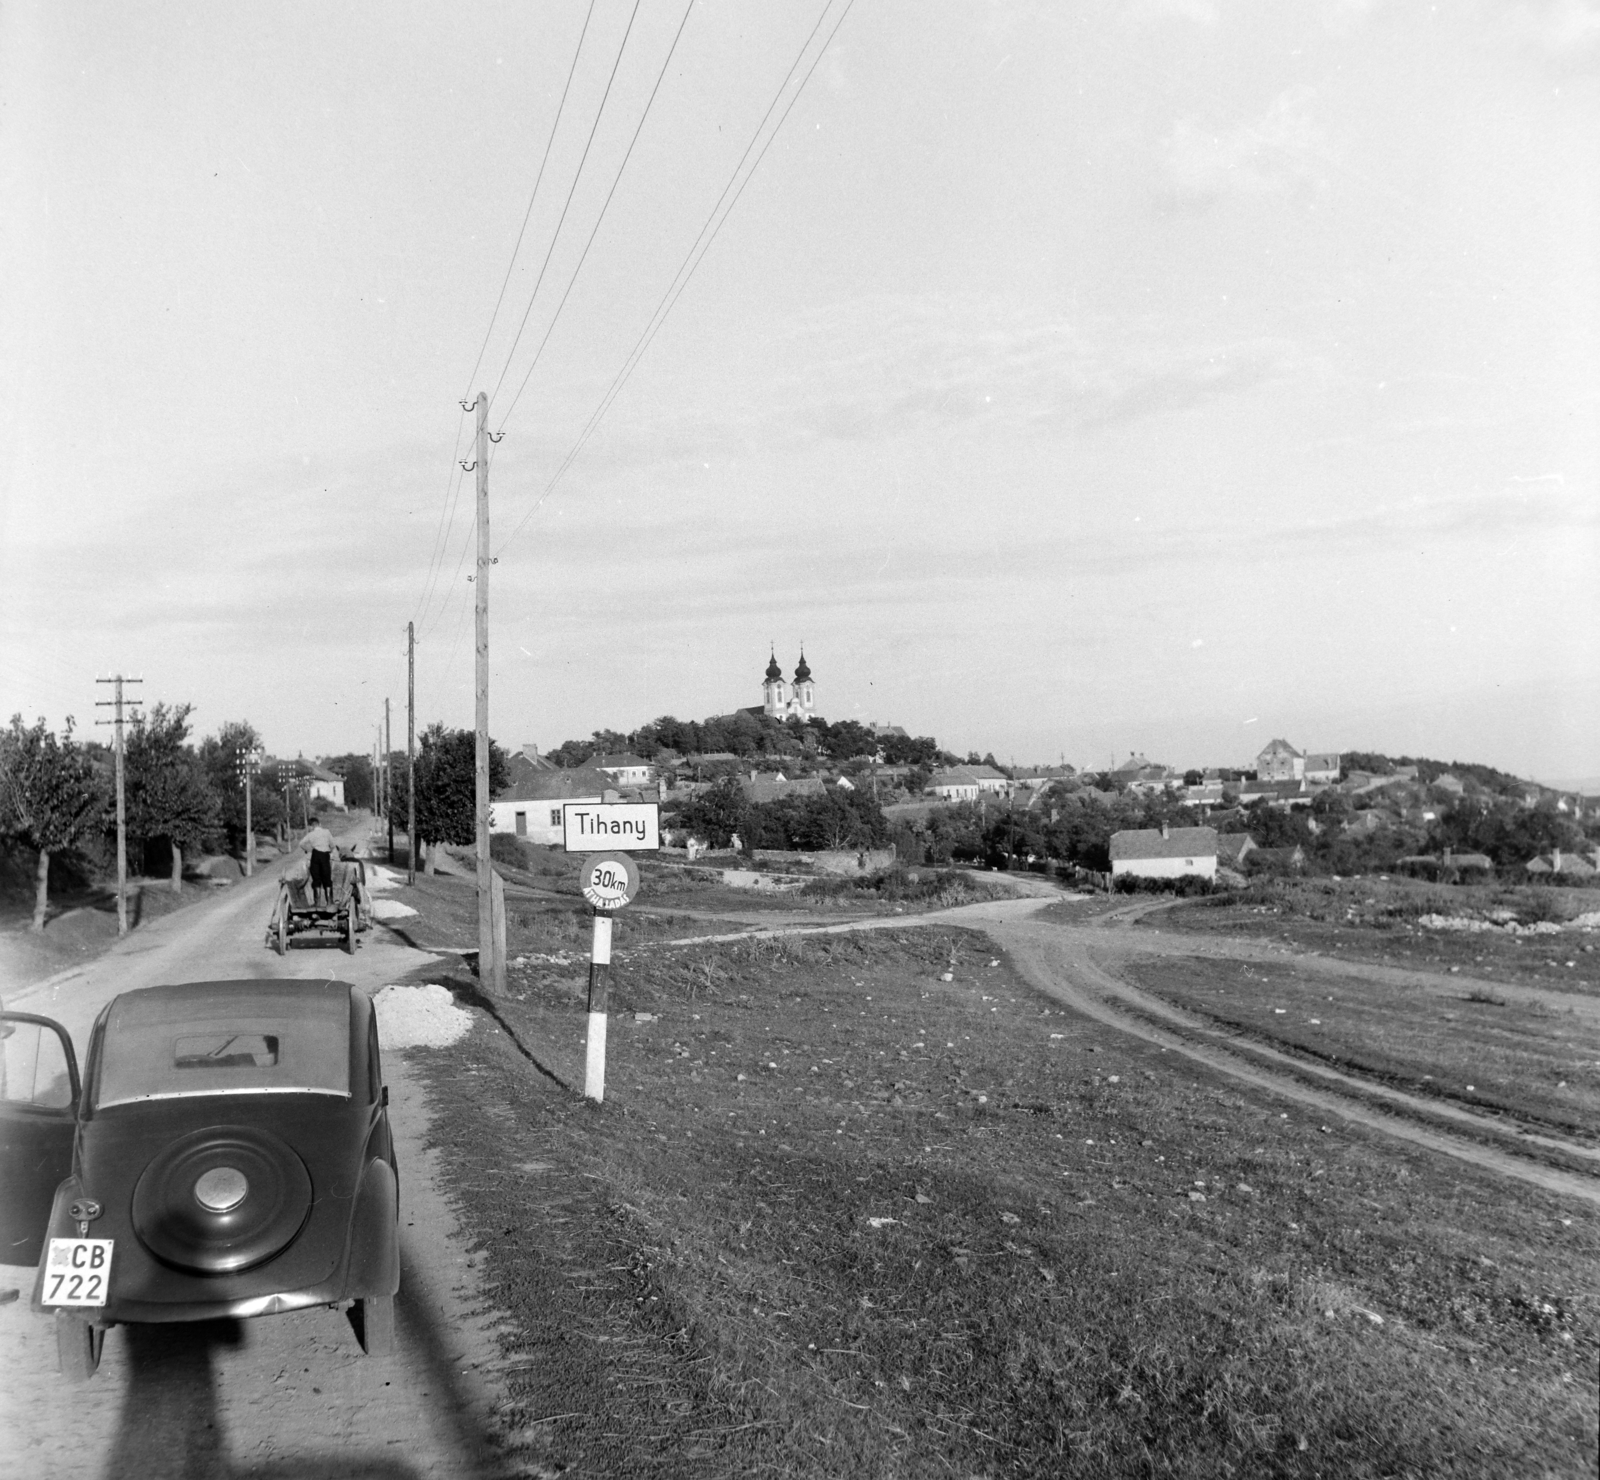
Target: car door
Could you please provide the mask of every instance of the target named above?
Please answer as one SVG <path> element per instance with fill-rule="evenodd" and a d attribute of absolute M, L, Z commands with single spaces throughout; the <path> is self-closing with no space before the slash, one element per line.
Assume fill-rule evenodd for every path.
<path fill-rule="evenodd" d="M 55 1021 L 26 1013 L 0 1012 L 0 1264 L 29 1265 L 38 1262 L 56 1187 L 70 1175 L 81 1086 L 70 1035 Z"/>

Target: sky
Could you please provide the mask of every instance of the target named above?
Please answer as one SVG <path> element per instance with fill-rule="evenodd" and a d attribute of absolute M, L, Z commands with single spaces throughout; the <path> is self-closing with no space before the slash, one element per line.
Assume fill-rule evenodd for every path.
<path fill-rule="evenodd" d="M 1600 0 L 1060 0 L 691 0 L 219 5 L 12 0 L 0 14 L 0 710 L 89 729 L 110 674 L 141 675 L 144 701 L 191 702 L 197 735 L 245 718 L 277 755 L 370 751 L 388 699 L 396 746 L 405 732 L 407 622 L 416 627 L 416 722 L 473 723 L 474 418 L 460 403 L 489 395 L 490 732 L 508 747 L 755 705 L 770 648 L 789 673 L 804 647 L 823 716 L 889 723 L 1009 762 L 1245 764 L 1269 741 L 1483 762 L 1553 782 L 1600 774 Z M 672 307 L 612 400 L 606 398 L 665 300 Z"/>

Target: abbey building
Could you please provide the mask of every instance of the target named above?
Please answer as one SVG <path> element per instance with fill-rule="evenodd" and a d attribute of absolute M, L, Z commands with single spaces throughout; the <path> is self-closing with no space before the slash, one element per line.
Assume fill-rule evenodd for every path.
<path fill-rule="evenodd" d="M 814 685 L 812 674 L 802 651 L 791 683 L 786 683 L 773 651 L 766 670 L 762 689 L 763 701 L 760 712 L 778 719 L 797 718 L 805 721 L 814 716 Z"/>

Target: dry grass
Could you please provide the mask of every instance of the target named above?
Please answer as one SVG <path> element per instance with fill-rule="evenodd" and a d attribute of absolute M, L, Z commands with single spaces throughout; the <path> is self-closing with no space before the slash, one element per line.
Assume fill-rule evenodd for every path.
<path fill-rule="evenodd" d="M 1600 1137 L 1600 1027 L 1591 1016 L 1509 999 L 1483 986 L 1463 987 L 1459 996 L 1443 997 L 1425 990 L 1343 976 L 1333 980 L 1290 962 L 1227 962 L 1201 957 L 1132 962 L 1122 969 L 1131 981 L 1165 1000 L 1256 1038 L 1416 1092 L 1511 1116 L 1524 1125 L 1587 1138 Z"/>
<path fill-rule="evenodd" d="M 1504 1475 L 1593 1473 L 1600 1239 L 1587 1212 L 1359 1133 L 1325 1129 L 1142 1044 L 1047 1008 L 976 935 L 931 930 L 741 943 L 631 959 L 615 968 L 607 1106 L 598 1111 L 534 1074 L 505 1032 L 487 1028 L 428 1064 L 450 1175 L 513 1321 L 507 1349 L 539 1357 L 515 1371 L 507 1445 L 550 1470 L 710 1475 Z M 526 999 L 496 1009 L 523 1042 L 574 1035 L 583 1001 L 552 978 L 520 983 Z"/>

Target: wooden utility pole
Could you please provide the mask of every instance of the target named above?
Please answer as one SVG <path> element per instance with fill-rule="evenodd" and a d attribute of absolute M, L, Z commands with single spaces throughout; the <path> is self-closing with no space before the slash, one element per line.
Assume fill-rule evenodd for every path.
<path fill-rule="evenodd" d="M 108 701 L 96 701 L 96 707 L 114 707 L 114 719 L 97 721 L 97 723 L 114 725 L 115 782 L 117 841 L 117 912 L 119 937 L 127 934 L 128 928 L 126 890 L 127 873 L 126 860 L 126 833 L 124 743 L 125 703 L 130 707 L 139 701 L 124 699 L 124 684 L 141 684 L 143 679 L 129 679 L 119 675 L 109 679 L 96 679 L 97 683 L 114 684 L 114 698 Z"/>
<path fill-rule="evenodd" d="M 390 701 L 386 696 L 385 703 L 384 732 L 384 759 L 385 791 L 387 806 L 386 812 L 388 827 L 388 860 L 391 865 L 395 862 L 395 835 L 392 796 L 392 745 Z"/>
<path fill-rule="evenodd" d="M 493 993 L 505 992 L 505 964 L 496 950 L 490 838 L 489 642 L 488 611 L 491 560 L 488 485 L 488 395 L 480 390 L 477 400 L 475 460 L 477 506 L 477 559 L 475 579 L 475 759 L 476 869 L 480 979 Z"/>
<path fill-rule="evenodd" d="M 415 712 L 414 663 L 414 623 L 408 621 L 408 698 L 407 721 L 407 820 L 408 860 L 407 883 L 414 886 L 417 856 L 414 786 L 415 782 L 414 747 Z"/>

